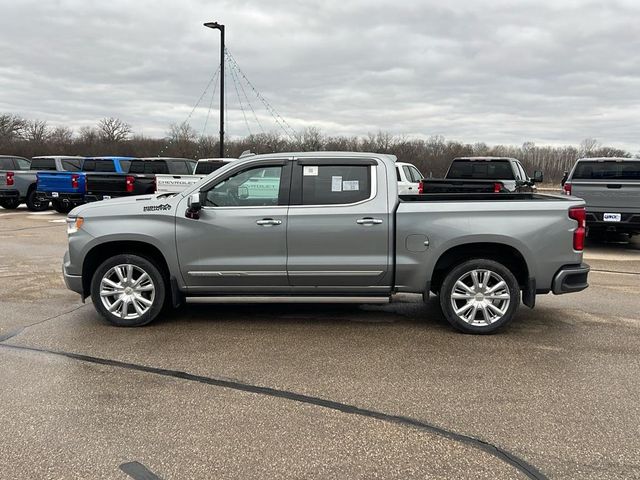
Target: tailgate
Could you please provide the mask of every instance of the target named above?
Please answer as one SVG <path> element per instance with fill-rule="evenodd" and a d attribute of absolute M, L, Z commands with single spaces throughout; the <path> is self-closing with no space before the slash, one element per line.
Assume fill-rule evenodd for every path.
<path fill-rule="evenodd" d="M 156 177 L 156 192 L 165 193 L 177 193 L 196 183 L 206 176 L 204 175 L 181 175 L 159 174 Z"/>
<path fill-rule="evenodd" d="M 43 192 L 74 193 L 81 193 L 84 189 L 84 175 L 76 172 L 47 172 L 43 171 L 37 173 L 37 190 Z M 77 188 L 72 188 L 72 176 L 77 175 Z"/>
<path fill-rule="evenodd" d="M 640 212 L 640 181 L 615 180 L 592 181 L 580 181 L 576 180 L 571 182 L 572 189 L 571 194 L 576 197 L 584 199 L 587 205 L 587 209 L 607 210 L 611 210 L 615 212 Z"/>
<path fill-rule="evenodd" d="M 121 196 L 127 193 L 126 174 L 90 173 L 86 174 L 87 194 L 90 195 L 106 195 Z"/>

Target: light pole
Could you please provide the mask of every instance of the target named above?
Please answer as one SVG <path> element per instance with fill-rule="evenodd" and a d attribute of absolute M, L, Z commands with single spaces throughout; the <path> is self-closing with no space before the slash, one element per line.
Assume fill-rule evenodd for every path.
<path fill-rule="evenodd" d="M 220 111 L 219 115 L 220 121 L 220 144 L 219 157 L 224 159 L 224 82 L 225 74 L 224 70 L 225 58 L 225 26 L 215 22 L 208 22 L 203 25 L 209 28 L 220 30 L 221 36 L 220 70 Z"/>

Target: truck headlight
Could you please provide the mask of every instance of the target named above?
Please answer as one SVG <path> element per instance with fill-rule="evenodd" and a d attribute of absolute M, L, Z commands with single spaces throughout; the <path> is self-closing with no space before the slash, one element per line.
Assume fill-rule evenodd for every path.
<path fill-rule="evenodd" d="M 67 217 L 66 221 L 67 225 L 67 234 L 70 235 L 77 232 L 82 226 L 84 222 L 84 218 L 79 216 L 77 217 Z"/>

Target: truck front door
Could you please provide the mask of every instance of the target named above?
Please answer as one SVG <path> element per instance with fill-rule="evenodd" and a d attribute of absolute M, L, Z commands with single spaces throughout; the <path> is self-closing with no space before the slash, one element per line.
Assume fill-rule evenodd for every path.
<path fill-rule="evenodd" d="M 176 239 L 181 272 L 185 282 L 191 291 L 205 293 L 226 292 L 273 292 L 289 290 L 286 271 L 286 254 L 287 208 L 291 167 L 287 160 L 263 160 L 249 164 L 241 165 L 203 187 L 206 197 L 199 219 L 191 219 L 179 214 L 176 220 Z"/>
<path fill-rule="evenodd" d="M 390 284 L 389 251 L 390 207 L 387 203 L 387 180 L 385 170 L 376 160 L 359 158 L 300 158 L 294 163 L 290 206 L 288 215 L 287 244 L 288 255 L 287 268 L 290 284 L 297 291 L 309 291 L 320 293 L 324 290 L 334 292 L 338 291 L 351 292 L 363 290 L 370 292 L 388 289 Z M 395 182 L 395 171 L 391 180 Z"/>

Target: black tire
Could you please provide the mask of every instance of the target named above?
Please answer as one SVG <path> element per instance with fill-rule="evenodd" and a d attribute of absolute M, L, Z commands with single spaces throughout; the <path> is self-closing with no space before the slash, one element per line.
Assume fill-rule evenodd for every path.
<path fill-rule="evenodd" d="M 44 211 L 49 208 L 49 201 L 41 201 L 36 198 L 36 192 L 35 188 L 31 188 L 28 192 L 26 199 L 26 203 L 28 210 L 36 212 Z"/>
<path fill-rule="evenodd" d="M 56 212 L 64 214 L 68 214 L 74 207 L 72 204 L 66 203 L 66 204 L 60 201 L 54 200 L 53 202 L 52 200 L 52 205 Z"/>
<path fill-rule="evenodd" d="M 0 200 L 0 206 L 6 209 L 11 209 L 9 210 L 17 209 L 20 204 L 20 203 L 19 199 L 4 199 Z"/>
<path fill-rule="evenodd" d="M 91 286 L 91 297 L 95 308 L 105 319 L 115 326 L 124 327 L 136 327 L 145 325 L 153 321 L 161 312 L 165 303 L 166 287 L 165 280 L 159 269 L 149 260 L 141 256 L 130 254 L 121 254 L 108 259 L 99 266 L 92 277 Z M 117 274 L 111 270 L 123 265 L 131 265 L 135 268 L 132 277 L 133 282 L 127 282 L 128 278 L 124 276 L 125 282 L 119 282 L 123 287 L 132 286 L 136 279 L 142 276 L 136 277 L 136 273 L 141 271 L 147 274 L 154 288 L 153 295 L 142 292 L 141 293 L 150 304 L 145 312 L 139 315 L 135 303 L 129 303 L 126 307 L 126 312 L 122 312 L 125 301 L 121 301 L 119 305 L 114 309 L 116 313 L 109 311 L 103 300 L 108 304 L 113 305 L 117 303 L 118 295 L 101 297 L 101 284 L 104 277 L 113 278 L 109 276 Z M 121 298 L 132 299 L 131 295 L 127 294 Z M 138 301 L 138 306 L 144 305 Z"/>
<path fill-rule="evenodd" d="M 440 305 L 443 313 L 448 322 L 456 329 L 465 333 L 482 334 L 494 333 L 505 326 L 511 321 L 520 301 L 520 288 L 517 280 L 511 271 L 501 263 L 487 259 L 473 259 L 455 266 L 445 277 L 440 289 Z M 498 285 L 501 280 L 505 285 L 500 287 L 491 295 L 498 298 L 485 299 L 485 292 Z M 473 279 L 474 271 L 483 277 L 476 288 Z M 469 288 L 464 289 L 457 285 L 458 279 Z M 458 314 L 454 308 L 454 303 L 458 307 Z M 499 315 L 493 308 L 504 313 Z M 471 298 L 456 298 L 467 295 Z M 489 276 L 483 272 L 492 272 Z"/>

